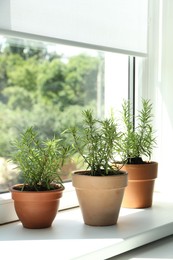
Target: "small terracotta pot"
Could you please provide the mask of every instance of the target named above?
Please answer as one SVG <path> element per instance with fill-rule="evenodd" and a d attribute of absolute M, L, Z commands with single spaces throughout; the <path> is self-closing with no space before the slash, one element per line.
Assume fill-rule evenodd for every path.
<path fill-rule="evenodd" d="M 147 208 L 152 206 L 153 196 L 154 186 L 155 180 L 157 177 L 158 163 L 156 162 L 150 162 L 152 163 L 140 164 L 130 164 L 124 165 L 121 169 L 128 172 L 128 185 L 125 191 L 122 203 L 122 207 L 131 208 Z"/>
<path fill-rule="evenodd" d="M 75 187 L 79 203 L 82 213 L 85 224 L 93 226 L 107 226 L 116 224 L 118 219 L 120 209 L 124 192 L 124 190 L 127 185 L 127 173 L 123 171 L 121 175 L 107 176 L 93 176 L 85 175 L 86 171 L 80 171 L 72 173 L 72 182 L 74 187 Z"/>
<path fill-rule="evenodd" d="M 56 190 L 46 191 L 20 191 L 15 189 L 15 187 L 20 185 L 14 185 L 11 189 L 12 197 L 14 201 L 14 205 L 16 212 L 17 215 L 19 219 L 22 223 L 25 228 L 36 229 L 47 228 L 51 226 L 54 219 L 57 213 L 59 206 L 61 196 L 62 198 L 62 193 L 64 189 L 64 187 L 62 187 Z"/>

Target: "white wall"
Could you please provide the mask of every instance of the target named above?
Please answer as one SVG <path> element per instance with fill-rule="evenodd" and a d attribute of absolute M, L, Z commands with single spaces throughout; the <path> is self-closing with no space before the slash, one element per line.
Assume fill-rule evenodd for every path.
<path fill-rule="evenodd" d="M 146 72 L 145 76 L 148 77 L 148 82 L 144 79 L 146 85 L 143 86 L 143 94 L 148 97 L 153 101 L 154 107 L 155 123 L 156 133 L 158 137 L 158 147 L 155 151 L 153 159 L 159 161 L 159 174 L 156 188 L 160 189 L 164 191 L 173 193 L 172 182 L 173 184 L 173 170 L 171 167 L 173 159 L 173 14 L 173 0 L 155 0 L 150 2 L 150 8 L 149 31 L 149 57 L 145 60 Z"/>

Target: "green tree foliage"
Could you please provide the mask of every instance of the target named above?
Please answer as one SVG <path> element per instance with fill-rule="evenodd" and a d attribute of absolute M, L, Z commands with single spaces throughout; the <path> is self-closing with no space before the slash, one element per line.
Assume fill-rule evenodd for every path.
<path fill-rule="evenodd" d="M 27 90 L 17 86 L 15 87 L 9 87 L 4 89 L 3 94 L 3 95 L 5 102 L 9 108 L 13 110 L 18 109 L 26 109 L 30 111 L 32 108 L 33 103 L 34 101 L 34 97 L 33 93 L 31 93 Z"/>
<path fill-rule="evenodd" d="M 73 103 L 75 104 L 86 105 L 90 99 L 91 100 L 96 99 L 96 89 L 92 88 L 97 86 L 98 61 L 99 60 L 94 57 L 88 57 L 87 55 L 81 54 L 81 55 L 74 57 L 72 57 L 67 65 L 66 81 L 67 87 L 68 85 L 73 93 Z"/>
<path fill-rule="evenodd" d="M 65 76 L 65 64 L 61 62 L 62 61 L 58 59 L 54 59 L 51 61 L 45 61 L 41 67 L 40 68 L 38 79 L 39 94 L 40 94 L 42 98 L 44 98 L 46 102 L 50 101 L 52 103 L 56 104 L 60 102 L 60 94 L 63 90 L 64 92 Z"/>
<path fill-rule="evenodd" d="M 39 67 L 39 63 L 37 59 L 34 57 L 33 57 L 26 60 L 21 60 L 23 61 L 19 64 L 15 64 L 15 66 L 13 66 L 13 70 L 9 71 L 8 74 L 8 86 L 20 87 L 30 92 L 32 91 L 36 91 L 37 87 L 37 76 Z"/>
<path fill-rule="evenodd" d="M 8 87 L 9 83 L 9 76 L 10 72 L 12 72 L 15 68 L 16 67 L 21 67 L 23 63 L 23 59 L 17 54 L 12 54 L 0 53 L 0 91 L 4 89 L 6 87 Z"/>
<path fill-rule="evenodd" d="M 83 106 L 87 104 L 92 100 L 96 98 L 97 77 L 98 69 L 98 59 L 86 55 L 80 54 L 82 55 L 75 56 L 69 59 L 69 63 L 65 64 L 59 59 L 53 59 L 51 62 L 45 61 L 41 69 L 40 75 L 38 79 L 38 84 L 40 88 L 40 94 L 44 97 L 46 101 L 51 101 L 51 103 L 58 104 L 63 111 L 68 105 L 79 105 Z"/>
<path fill-rule="evenodd" d="M 1 136 L 0 141 L 0 156 L 7 158 L 10 150 L 10 140 L 17 136 L 18 132 L 32 125 L 36 125 L 41 131 L 42 135 L 51 138 L 55 132 L 58 134 L 75 122 L 80 124 L 80 112 L 84 107 L 96 108 L 95 101 L 97 89 L 97 78 L 99 63 L 100 61 L 98 57 L 92 57 L 88 55 L 81 54 L 70 58 L 64 62 L 62 55 L 55 53 L 49 53 L 45 44 L 39 44 L 39 48 L 28 44 L 26 40 L 19 40 L 16 45 L 11 41 L 7 41 L 3 49 L 1 47 L 0 58 L 0 131 Z"/>

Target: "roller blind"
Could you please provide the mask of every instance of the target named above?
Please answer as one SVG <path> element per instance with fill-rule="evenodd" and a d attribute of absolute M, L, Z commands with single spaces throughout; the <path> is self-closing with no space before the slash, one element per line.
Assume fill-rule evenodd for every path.
<path fill-rule="evenodd" d="M 69 42 L 75 45 L 86 46 L 104 50 L 110 50 L 127 53 L 132 53 L 144 56 L 147 54 L 147 35 L 148 13 L 148 0 L 0 0 L 0 29 L 6 30 L 9 32 L 16 32 L 29 34 L 42 37 L 47 37 L 59 41 Z"/>

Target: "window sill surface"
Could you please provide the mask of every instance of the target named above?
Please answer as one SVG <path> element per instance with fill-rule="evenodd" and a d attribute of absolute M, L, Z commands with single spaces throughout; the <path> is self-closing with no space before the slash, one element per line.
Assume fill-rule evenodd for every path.
<path fill-rule="evenodd" d="M 71 209 L 58 212 L 56 219 L 55 219 L 51 228 L 45 229 L 35 230 L 23 228 L 20 222 L 12 223 L 0 226 L 0 241 L 1 255 L 7 255 L 13 257 L 13 259 L 18 259 L 21 249 L 24 253 L 26 250 L 25 259 L 30 259 L 31 255 L 31 248 L 34 259 L 45 259 L 57 256 L 57 259 L 69 260 L 70 259 L 93 260 L 106 259 L 120 254 L 130 250 L 168 236 L 173 234 L 173 201 L 162 194 L 154 194 L 153 207 L 146 209 L 129 209 L 121 208 L 117 225 L 106 227 L 93 227 L 84 225 L 80 209 L 78 208 Z"/>
<path fill-rule="evenodd" d="M 153 242 L 149 244 L 143 246 L 132 250 L 130 251 L 114 257 L 113 258 L 109 258 L 109 260 L 155 260 L 165 260 L 163 259 L 172 260 L 173 258 L 173 235 L 172 235 Z"/>

